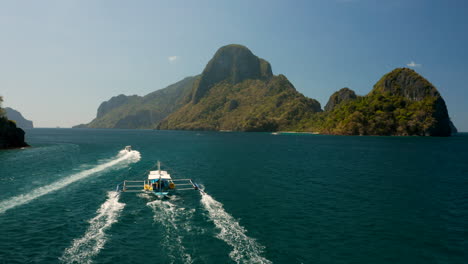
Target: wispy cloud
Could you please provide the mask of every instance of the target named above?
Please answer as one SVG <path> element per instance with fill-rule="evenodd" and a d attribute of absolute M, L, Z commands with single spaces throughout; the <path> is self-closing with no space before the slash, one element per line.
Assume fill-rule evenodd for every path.
<path fill-rule="evenodd" d="M 170 63 L 174 63 L 180 59 L 180 57 L 178 56 L 170 56 L 169 55 L 168 60 Z"/>
<path fill-rule="evenodd" d="M 419 64 L 418 64 L 413 61 L 409 62 L 411 63 L 405 64 L 409 67 L 420 67 L 423 65 Z"/>

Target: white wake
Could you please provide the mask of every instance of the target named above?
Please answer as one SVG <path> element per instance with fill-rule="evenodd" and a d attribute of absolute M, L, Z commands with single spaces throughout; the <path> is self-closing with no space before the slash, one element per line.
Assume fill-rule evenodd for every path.
<path fill-rule="evenodd" d="M 181 257 L 183 263 L 192 263 L 193 261 L 190 254 L 186 252 L 185 248 L 182 244 L 183 237 L 180 233 L 179 229 L 182 228 L 184 232 L 190 232 L 190 219 L 193 215 L 196 209 L 187 210 L 184 208 L 179 208 L 169 201 L 157 200 L 147 203 L 147 205 L 154 211 L 154 221 L 160 224 L 164 227 L 164 234 L 161 234 L 161 241 L 165 248 L 166 255 L 171 259 L 171 263 L 179 262 Z"/>
<path fill-rule="evenodd" d="M 224 241 L 233 248 L 229 255 L 236 263 L 270 263 L 272 262 L 261 256 L 265 247 L 256 242 L 253 238 L 248 237 L 246 234 L 246 229 L 239 224 L 232 216 L 225 211 L 221 203 L 215 200 L 209 194 L 202 194 L 201 202 L 208 212 L 210 218 L 214 223 L 217 228 L 219 228 L 220 232 L 216 237 Z"/>
<path fill-rule="evenodd" d="M 112 191 L 108 193 L 108 198 L 97 211 L 97 215 L 89 221 L 90 225 L 83 237 L 74 240 L 71 247 L 67 248 L 60 260 L 66 263 L 91 263 L 93 257 L 97 255 L 104 246 L 106 239 L 106 235 L 105 231 L 110 228 L 112 224 L 116 222 L 121 212 L 125 206 L 125 204 L 118 201 L 120 195 L 116 192 Z"/>
<path fill-rule="evenodd" d="M 22 194 L 8 199 L 0 202 L 0 214 L 12 208 L 28 203 L 33 200 L 54 191 L 64 188 L 70 184 L 88 177 L 96 173 L 107 169 L 117 165 L 123 165 L 136 162 L 140 160 L 140 153 L 137 151 L 127 151 L 123 150 L 113 159 L 105 163 L 98 165 L 91 169 L 85 170 L 62 179 L 45 186 L 35 188 L 30 192 L 26 194 Z"/>

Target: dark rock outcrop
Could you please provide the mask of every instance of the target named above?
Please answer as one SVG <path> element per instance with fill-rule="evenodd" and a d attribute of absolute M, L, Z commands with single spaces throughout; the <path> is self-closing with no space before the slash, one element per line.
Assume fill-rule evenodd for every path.
<path fill-rule="evenodd" d="M 226 81 L 232 85 L 234 85 L 248 79 L 267 79 L 273 76 L 270 64 L 266 61 L 257 57 L 247 48 L 241 45 L 232 44 L 220 48 L 208 63 L 204 70 L 198 83 L 196 83 L 194 89 L 193 89 L 192 102 L 196 104 L 207 92 L 213 85 L 222 81 Z"/>
<path fill-rule="evenodd" d="M 326 111 L 332 111 L 336 106 L 342 102 L 356 99 L 357 97 L 354 91 L 346 87 L 345 87 L 334 93 L 331 95 L 329 100 L 324 109 Z"/>
<path fill-rule="evenodd" d="M 11 108 L 7 107 L 5 107 L 5 110 L 7 118 L 16 122 L 16 126 L 23 129 L 28 129 L 33 128 L 33 122 L 29 120 L 25 119 L 21 113 Z"/>
<path fill-rule="evenodd" d="M 458 130 L 455 126 L 451 120 L 450 119 L 450 124 L 449 124 L 450 126 L 452 135 L 458 133 Z"/>
<path fill-rule="evenodd" d="M 398 68 L 385 75 L 375 84 L 371 94 L 379 93 L 384 94 L 389 94 L 393 96 L 400 96 L 413 101 L 425 101 L 432 100 L 432 110 L 430 114 L 434 121 L 425 129 L 424 134 L 430 136 L 450 136 L 452 133 L 451 122 L 448 113 L 445 101 L 444 100 L 438 91 L 430 82 L 413 70 L 408 68 Z"/>
<path fill-rule="evenodd" d="M 370 93 L 384 93 L 386 92 L 395 95 L 404 97 L 413 101 L 421 101 L 428 97 L 441 97 L 437 90 L 430 82 L 413 70 L 408 68 L 398 68 L 386 74 L 375 84 L 373 89 Z"/>
<path fill-rule="evenodd" d="M 366 135 L 407 136 L 411 135 L 424 136 L 451 136 L 453 130 L 445 102 L 435 87 L 428 81 L 412 69 L 398 68 L 386 74 L 375 84 L 373 89 L 368 95 L 354 99 L 348 103 L 335 106 L 331 111 L 328 112 L 320 132 L 324 133 L 346 135 Z"/>
<path fill-rule="evenodd" d="M 0 117 L 0 149 L 18 148 L 30 146 L 25 142 L 25 133 L 22 129 L 17 127 L 15 122 L 8 119 L 4 117 Z"/>

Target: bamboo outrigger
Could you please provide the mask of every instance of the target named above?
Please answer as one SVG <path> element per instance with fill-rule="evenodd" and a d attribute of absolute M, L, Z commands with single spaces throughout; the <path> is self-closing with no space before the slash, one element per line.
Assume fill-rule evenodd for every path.
<path fill-rule="evenodd" d="M 160 163 L 158 160 L 157 164 L 158 170 L 153 171 L 149 171 L 147 180 L 125 180 L 121 183 L 117 185 L 116 190 L 118 192 L 142 192 L 149 193 L 153 194 L 159 198 L 163 198 L 173 191 L 198 190 L 202 193 L 205 193 L 200 189 L 198 184 L 192 181 L 192 179 L 173 179 L 167 171 L 162 171 L 160 167 Z"/>

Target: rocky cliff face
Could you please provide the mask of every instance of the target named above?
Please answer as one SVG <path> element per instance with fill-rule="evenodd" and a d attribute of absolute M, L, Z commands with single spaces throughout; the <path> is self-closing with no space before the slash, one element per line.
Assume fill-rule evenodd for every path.
<path fill-rule="evenodd" d="M 256 56 L 246 47 L 239 45 L 229 45 L 219 49 L 209 62 L 201 75 L 187 78 L 164 89 L 154 92 L 143 97 L 119 95 L 100 105 L 97 116 L 93 121 L 86 125 L 74 126 L 78 128 L 143 128 L 217 130 L 268 131 L 290 128 L 305 116 L 321 110 L 319 102 L 308 98 L 297 92 L 293 85 L 283 75 L 273 76 L 270 63 Z"/>
<path fill-rule="evenodd" d="M 266 61 L 257 57 L 247 48 L 245 46 L 232 44 L 223 47 L 218 50 L 214 56 L 208 63 L 203 72 L 199 81 L 195 85 L 193 90 L 192 101 L 193 103 L 197 103 L 207 92 L 212 87 L 217 83 L 224 81 L 232 85 L 234 85 L 248 79 L 263 79 L 265 80 L 273 76 L 270 64 Z"/>
<path fill-rule="evenodd" d="M 313 113 L 322 111 L 318 101 L 306 97 L 299 93 L 284 75 L 273 76 L 270 64 L 266 61 L 255 56 L 246 47 L 238 45 L 229 45 L 219 49 L 207 65 L 200 78 L 194 85 L 191 96 L 191 100 L 185 105 L 162 121 L 158 127 L 160 129 L 216 130 L 251 131 L 266 131 L 287 130 L 295 127 L 300 120 Z"/>
<path fill-rule="evenodd" d="M 454 134 L 458 133 L 458 131 L 456 127 L 455 126 L 451 120 L 450 123 L 451 133 Z"/>
<path fill-rule="evenodd" d="M 112 110 L 130 102 L 133 99 L 138 99 L 139 97 L 135 95 L 131 96 L 128 96 L 121 94 L 120 95 L 113 97 L 107 101 L 103 102 L 98 108 L 96 117 L 99 118 L 103 117 L 106 114 Z"/>
<path fill-rule="evenodd" d="M 398 68 L 386 74 L 375 84 L 373 89 L 370 93 L 384 93 L 386 92 L 393 95 L 401 96 L 413 101 L 421 101 L 428 97 L 440 97 L 440 95 L 436 88 L 427 80 L 415 71 L 411 69 L 407 68 Z"/>
<path fill-rule="evenodd" d="M 401 96 L 411 101 L 418 102 L 432 100 L 432 108 L 429 113 L 433 120 L 424 131 L 424 135 L 435 136 L 448 136 L 452 134 L 451 122 L 448 113 L 445 101 L 444 100 L 438 91 L 430 82 L 413 70 L 408 68 L 398 68 L 383 76 L 382 79 L 377 82 L 372 92 L 377 94 L 381 93 L 385 94 L 386 93 L 395 96 Z"/>
<path fill-rule="evenodd" d="M 7 107 L 6 106 L 5 110 L 7 118 L 16 122 L 16 126 L 20 128 L 26 129 L 33 128 L 33 122 L 29 120 L 25 119 L 21 113 L 11 108 Z"/>
<path fill-rule="evenodd" d="M 367 95 L 344 103 L 336 104 L 325 119 L 322 129 L 323 133 L 353 135 L 408 135 L 431 136 L 450 136 L 455 130 L 450 120 L 445 102 L 435 87 L 428 81 L 413 70 L 405 68 L 398 68 L 384 75 L 374 86 L 373 90 Z"/>
<path fill-rule="evenodd" d="M 357 97 L 354 91 L 346 87 L 345 87 L 334 93 L 332 95 L 329 99 L 329 100 L 324 109 L 326 111 L 332 111 L 336 106 L 342 102 L 356 99 Z"/>

